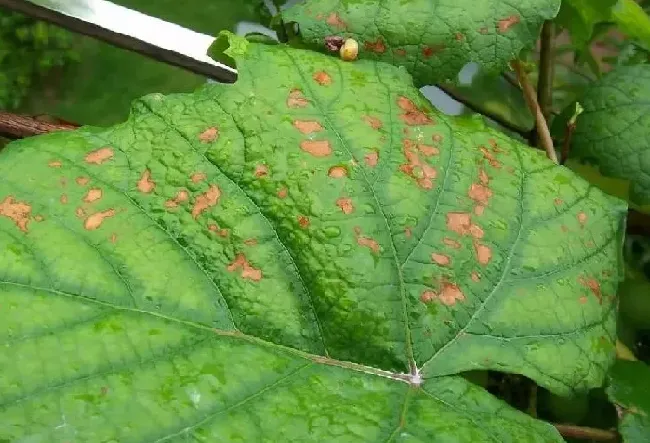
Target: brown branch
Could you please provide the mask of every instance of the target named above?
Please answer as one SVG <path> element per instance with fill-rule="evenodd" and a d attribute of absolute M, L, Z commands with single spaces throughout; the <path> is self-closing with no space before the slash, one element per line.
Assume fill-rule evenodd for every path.
<path fill-rule="evenodd" d="M 549 121 L 550 111 L 552 107 L 552 92 L 554 71 L 553 54 L 553 42 L 554 26 L 552 21 L 545 21 L 542 27 L 539 66 L 539 72 L 537 90 L 537 99 L 543 115 L 547 122 Z"/>
<path fill-rule="evenodd" d="M 517 133 L 525 137 L 528 135 L 529 131 L 516 125 L 499 115 L 476 104 L 469 101 L 449 85 L 438 84 L 437 87 L 445 93 L 471 110 L 477 113 L 484 115 L 510 131 Z"/>
<path fill-rule="evenodd" d="M 55 131 L 68 130 L 72 130 L 78 127 L 78 125 L 67 122 L 56 121 L 56 118 L 51 121 L 43 117 L 36 117 L 23 115 L 19 115 L 0 111 L 0 135 L 9 139 L 18 139 L 46 133 Z"/>
<path fill-rule="evenodd" d="M 515 71 L 518 80 L 522 88 L 523 93 L 530 110 L 535 117 L 537 133 L 541 144 L 546 151 L 547 155 L 555 164 L 559 163 L 553 146 L 553 142 L 548 127 L 546 120 L 543 115 L 536 98 L 536 92 L 528 80 L 528 78 L 522 63 L 518 60 L 514 60 L 511 65 Z"/>
<path fill-rule="evenodd" d="M 566 424 L 552 424 L 564 438 L 565 437 L 580 439 L 601 441 L 608 442 L 619 442 L 619 434 L 614 431 L 600 429 Z"/>
<path fill-rule="evenodd" d="M 561 157 L 560 164 L 564 164 L 568 159 L 570 151 L 570 147 L 572 139 L 573 134 L 576 128 L 576 123 L 568 122 L 565 128 L 564 138 L 562 147 L 561 152 Z"/>

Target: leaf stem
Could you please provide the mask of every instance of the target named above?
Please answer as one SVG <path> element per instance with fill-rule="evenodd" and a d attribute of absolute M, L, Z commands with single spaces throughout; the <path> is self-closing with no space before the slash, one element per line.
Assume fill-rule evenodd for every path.
<path fill-rule="evenodd" d="M 537 97 L 540 108 L 547 122 L 549 121 L 550 111 L 552 107 L 552 92 L 554 71 L 553 56 L 553 42 L 554 26 L 552 21 L 545 21 L 542 28 L 541 35 L 541 40 L 539 66 L 539 72 L 537 90 Z"/>
<path fill-rule="evenodd" d="M 529 81 L 526 73 L 521 61 L 517 60 L 512 61 L 512 66 L 515 71 L 518 80 L 522 88 L 523 93 L 530 110 L 535 117 L 537 133 L 541 144 L 545 150 L 549 159 L 557 164 L 558 160 L 555 151 L 548 126 L 544 116 L 537 101 L 536 93 Z"/>
<path fill-rule="evenodd" d="M 437 87 L 452 98 L 465 106 L 475 112 L 483 115 L 489 118 L 505 128 L 524 137 L 528 136 L 529 131 L 505 119 L 501 116 L 475 103 L 471 102 L 457 92 L 452 86 L 443 84 L 438 84 Z"/>
<path fill-rule="evenodd" d="M 636 361 L 638 360 L 632 351 L 623 343 L 617 339 L 616 344 L 616 354 L 617 358 L 623 360 Z"/>
<path fill-rule="evenodd" d="M 553 425 L 563 437 L 567 437 L 571 438 L 610 442 L 619 442 L 619 435 L 617 432 L 613 431 L 595 428 L 578 426 L 567 424 L 553 424 Z"/>

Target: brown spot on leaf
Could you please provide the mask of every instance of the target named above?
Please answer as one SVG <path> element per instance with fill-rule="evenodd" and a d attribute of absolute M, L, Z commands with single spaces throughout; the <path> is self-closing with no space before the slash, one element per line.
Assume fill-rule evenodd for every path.
<path fill-rule="evenodd" d="M 81 186 L 84 186 L 88 184 L 90 180 L 88 177 L 81 176 L 76 178 L 76 183 Z"/>
<path fill-rule="evenodd" d="M 405 139 L 403 142 L 403 153 L 407 163 L 400 165 L 400 170 L 417 181 L 416 182 L 420 188 L 429 190 L 433 188 L 433 181 L 437 175 L 437 170 L 424 161 L 421 161 L 417 147 L 411 140 Z"/>
<path fill-rule="evenodd" d="M 288 189 L 285 187 L 281 187 L 277 192 L 277 196 L 281 199 L 282 199 L 286 198 L 288 194 Z"/>
<path fill-rule="evenodd" d="M 83 208 L 79 207 L 75 209 L 75 215 L 79 218 L 85 218 L 87 214 L 86 215 L 86 211 Z"/>
<path fill-rule="evenodd" d="M 492 257 L 492 250 L 488 246 L 480 244 L 478 242 L 474 242 L 474 247 L 476 255 L 478 262 L 482 265 L 487 265 Z"/>
<path fill-rule="evenodd" d="M 588 300 L 589 299 L 585 296 L 581 296 L 579 299 L 579 302 L 582 304 L 586 304 Z"/>
<path fill-rule="evenodd" d="M 417 144 L 417 147 L 419 151 L 427 157 L 430 157 L 435 155 L 439 155 L 440 152 L 438 148 L 431 146 L 423 144 Z"/>
<path fill-rule="evenodd" d="M 369 237 L 363 236 L 362 232 L 360 227 L 356 227 L 354 228 L 356 240 L 360 246 L 369 248 L 373 253 L 378 254 L 380 250 L 380 247 L 377 241 Z"/>
<path fill-rule="evenodd" d="M 104 147 L 90 153 L 86 155 L 85 160 L 88 164 L 94 164 L 99 165 L 113 158 L 114 152 L 112 148 L 108 147 Z"/>
<path fill-rule="evenodd" d="M 519 23 L 520 23 L 520 17 L 514 14 L 498 21 L 498 29 L 500 33 L 504 33 L 508 31 L 511 27 Z"/>
<path fill-rule="evenodd" d="M 444 239 L 443 237 L 443 242 L 445 245 L 455 249 L 457 249 L 461 248 L 461 244 L 457 241 L 447 237 L 445 237 Z"/>
<path fill-rule="evenodd" d="M 291 90 L 287 99 L 287 106 L 290 108 L 302 108 L 307 106 L 309 102 L 304 96 L 300 88 Z"/>
<path fill-rule="evenodd" d="M 148 193 L 152 192 L 155 188 L 156 184 L 151 178 L 151 173 L 149 169 L 145 169 L 142 174 L 140 179 L 138 180 L 137 185 L 138 190 L 143 193 Z"/>
<path fill-rule="evenodd" d="M 337 28 L 344 29 L 348 26 L 347 25 L 340 17 L 337 13 L 331 12 L 327 18 L 326 23 L 331 26 Z"/>
<path fill-rule="evenodd" d="M 190 178 L 190 180 L 194 183 L 198 183 L 206 179 L 206 174 L 202 172 L 197 172 L 193 174 L 192 174 Z"/>
<path fill-rule="evenodd" d="M 297 217 L 297 218 L 299 226 L 304 229 L 308 227 L 310 223 L 310 221 L 308 217 L 301 215 Z"/>
<path fill-rule="evenodd" d="M 475 205 L 474 211 L 475 215 L 479 216 L 483 215 L 483 214 L 485 210 L 485 206 L 481 205 L 477 205 L 476 207 Z"/>
<path fill-rule="evenodd" d="M 379 158 L 379 153 L 376 151 L 371 151 L 371 152 L 367 154 L 364 156 L 364 160 L 367 166 L 371 167 L 375 167 L 377 165 Z"/>
<path fill-rule="evenodd" d="M 42 222 L 44 219 L 45 218 L 41 215 L 36 215 L 34 218 L 35 221 L 38 222 Z"/>
<path fill-rule="evenodd" d="M 330 75 L 323 71 L 319 71 L 313 74 L 313 76 L 314 81 L 316 81 L 319 85 L 323 86 L 327 86 L 331 84 L 332 82 Z"/>
<path fill-rule="evenodd" d="M 425 303 L 427 303 L 437 299 L 445 306 L 454 306 L 457 302 L 465 300 L 465 296 L 458 286 L 452 283 L 444 282 L 438 294 L 433 291 L 424 291 L 420 298 Z"/>
<path fill-rule="evenodd" d="M 66 187 L 67 185 L 67 178 L 65 177 L 61 177 L 60 179 L 60 183 L 62 187 Z"/>
<path fill-rule="evenodd" d="M 477 282 L 481 281 L 480 280 L 480 276 L 478 272 L 474 271 L 471 273 L 471 277 L 472 281 Z"/>
<path fill-rule="evenodd" d="M 250 246 L 254 246 L 258 244 L 258 243 L 257 239 L 253 238 L 249 238 L 251 239 L 246 239 L 244 242 L 245 245 Z"/>
<path fill-rule="evenodd" d="M 437 144 L 441 142 L 443 140 L 443 136 L 440 134 L 434 134 L 432 137 L 433 142 Z"/>
<path fill-rule="evenodd" d="M 30 220 L 30 216 L 32 207 L 25 202 L 16 201 L 12 196 L 7 196 L 0 204 L 0 216 L 7 217 L 12 220 L 21 231 L 28 232 L 28 224 Z"/>
<path fill-rule="evenodd" d="M 365 115 L 364 117 L 363 115 L 363 120 L 373 129 L 377 130 L 382 128 L 383 124 L 381 120 L 376 117 Z"/>
<path fill-rule="evenodd" d="M 429 125 L 433 124 L 433 120 L 423 111 L 419 108 L 410 100 L 404 96 L 400 96 L 397 101 L 398 106 L 402 109 L 403 113 L 400 117 L 406 124 L 411 126 L 416 125 Z"/>
<path fill-rule="evenodd" d="M 192 216 L 195 220 L 202 213 L 207 209 L 216 205 L 221 195 L 220 189 L 215 185 L 211 184 L 208 190 L 204 193 L 198 196 L 195 201 L 194 206 L 192 210 Z"/>
<path fill-rule="evenodd" d="M 174 208 L 178 207 L 181 203 L 186 201 L 189 199 L 189 195 L 187 191 L 185 190 L 179 190 L 176 196 L 172 199 L 167 200 L 165 203 L 165 207 L 170 208 Z"/>
<path fill-rule="evenodd" d="M 62 194 L 60 197 L 60 201 L 62 204 L 66 204 L 68 203 L 68 199 L 67 194 Z"/>
<path fill-rule="evenodd" d="M 347 215 L 351 214 L 354 210 L 353 201 L 349 198 L 343 198 L 343 197 L 336 200 L 336 205 L 341 209 L 343 213 Z"/>
<path fill-rule="evenodd" d="M 394 52 L 397 56 L 404 57 L 406 54 L 406 50 L 402 48 L 398 48 L 394 50 Z"/>
<path fill-rule="evenodd" d="M 112 233 L 109 239 L 111 243 L 115 244 L 117 241 L 117 235 L 116 233 Z"/>
<path fill-rule="evenodd" d="M 367 41 L 364 44 L 364 48 L 368 51 L 369 51 L 381 54 L 385 52 L 386 48 L 386 47 L 382 39 L 383 38 L 378 38 L 375 42 Z"/>
<path fill-rule="evenodd" d="M 227 237 L 229 233 L 228 229 L 219 228 L 217 224 L 211 224 L 207 227 L 209 231 L 213 232 L 222 237 Z"/>
<path fill-rule="evenodd" d="M 561 205 L 563 204 L 563 200 L 559 198 L 555 198 L 554 200 L 554 204 L 557 206 Z"/>
<path fill-rule="evenodd" d="M 263 164 L 258 164 L 260 165 L 256 165 L 255 169 L 254 176 L 258 178 L 264 177 L 268 175 L 268 168 L 267 166 Z"/>
<path fill-rule="evenodd" d="M 234 272 L 241 269 L 241 277 L 244 279 L 248 279 L 256 282 L 262 280 L 262 271 L 253 267 L 248 261 L 245 256 L 245 255 L 240 253 L 236 256 L 234 261 L 226 267 L 229 272 Z"/>
<path fill-rule="evenodd" d="M 491 166 L 495 168 L 501 168 L 501 165 L 499 161 L 497 161 L 492 152 L 488 151 L 486 147 L 482 146 L 481 145 L 480 149 L 483 154 L 483 155 L 488 161 Z"/>
<path fill-rule="evenodd" d="M 335 166 L 330 168 L 328 172 L 328 176 L 334 178 L 341 178 L 346 177 L 348 172 L 346 167 L 340 166 Z"/>
<path fill-rule="evenodd" d="M 477 203 L 484 206 L 488 204 L 489 199 L 492 195 L 492 191 L 487 187 L 481 184 L 473 183 L 470 188 L 468 193 L 469 197 Z"/>
<path fill-rule="evenodd" d="M 91 188 L 87 193 L 83 199 L 84 202 L 88 203 L 92 203 L 102 198 L 103 193 L 101 189 L 97 188 Z"/>
<path fill-rule="evenodd" d="M 471 224 L 471 218 L 470 214 L 464 213 L 447 213 L 447 228 L 461 235 L 466 235 L 469 231 Z"/>
<path fill-rule="evenodd" d="M 443 51 L 445 48 L 445 46 L 441 44 L 440 45 L 428 46 L 424 46 L 422 49 L 422 55 L 426 58 L 428 58 L 439 52 Z"/>
<path fill-rule="evenodd" d="M 485 35 L 486 33 L 487 35 L 489 31 L 487 27 L 483 27 L 479 29 L 479 33 Z"/>
<path fill-rule="evenodd" d="M 481 168 L 479 171 L 479 179 L 481 183 L 482 184 L 486 186 L 489 184 L 489 177 L 485 171 L 485 170 Z"/>
<path fill-rule="evenodd" d="M 324 157 L 329 156 L 332 152 L 329 140 L 305 140 L 301 142 L 300 146 L 302 150 L 316 157 Z"/>
<path fill-rule="evenodd" d="M 87 230 L 94 230 L 98 229 L 106 218 L 113 217 L 117 212 L 113 209 L 108 209 L 108 210 L 97 212 L 87 217 L 84 223 L 84 228 Z"/>
<path fill-rule="evenodd" d="M 60 168 L 62 165 L 61 161 L 55 160 L 48 162 L 48 166 L 54 168 Z"/>
<path fill-rule="evenodd" d="M 437 253 L 432 253 L 431 256 L 431 260 L 439 265 L 444 266 L 445 266 L 449 265 L 450 261 L 450 257 L 446 255 Z"/>
<path fill-rule="evenodd" d="M 296 120 L 292 123 L 294 127 L 304 134 L 307 134 L 321 131 L 324 129 L 318 121 L 302 120 Z"/>
<path fill-rule="evenodd" d="M 199 136 L 199 140 L 203 143 L 211 143 L 218 139 L 219 135 L 219 131 L 218 128 L 214 127 L 210 127 L 203 131 Z"/>
<path fill-rule="evenodd" d="M 455 36 L 456 41 L 463 41 L 465 37 L 461 32 L 457 32 L 456 31 Z"/>
<path fill-rule="evenodd" d="M 588 217 L 584 212 L 580 212 L 577 214 L 577 218 L 580 224 L 583 226 L 586 224 Z"/>
<path fill-rule="evenodd" d="M 410 227 L 406 227 L 404 231 L 405 231 L 405 235 L 408 239 L 409 238 L 412 236 L 412 228 Z"/>
<path fill-rule="evenodd" d="M 590 290 L 594 296 L 598 299 L 598 303 L 602 305 L 602 294 L 599 282 L 593 278 L 588 278 L 580 277 L 578 280 L 579 283 Z"/>

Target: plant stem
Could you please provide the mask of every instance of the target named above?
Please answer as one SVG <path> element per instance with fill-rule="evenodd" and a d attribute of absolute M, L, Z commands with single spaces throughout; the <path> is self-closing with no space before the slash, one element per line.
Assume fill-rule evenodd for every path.
<path fill-rule="evenodd" d="M 566 424 L 554 424 L 555 427 L 562 436 L 571 438 L 611 442 L 619 442 L 619 436 L 616 432 L 607 430 Z"/>
<path fill-rule="evenodd" d="M 569 156 L 570 150 L 570 146 L 572 139 L 572 137 L 577 124 L 569 122 L 566 126 L 565 130 L 563 143 L 561 153 L 561 157 L 560 164 L 564 164 L 567 160 Z"/>
<path fill-rule="evenodd" d="M 467 100 L 467 99 L 462 96 L 455 90 L 450 85 L 438 84 L 437 87 L 455 100 L 461 103 L 473 111 L 489 118 L 505 128 L 511 131 L 519 134 L 523 137 L 527 137 L 529 131 L 516 125 L 493 112 Z"/>
<path fill-rule="evenodd" d="M 30 116 L 14 114 L 0 111 L 0 135 L 10 139 L 18 139 L 60 130 L 72 130 L 76 128 L 76 125 L 69 123 L 57 123 L 49 122 L 39 118 Z"/>
<path fill-rule="evenodd" d="M 545 21 L 542 28 L 541 35 L 541 41 L 539 65 L 539 73 L 537 89 L 537 99 L 543 115 L 547 122 L 549 121 L 550 111 L 552 107 L 552 92 L 554 71 L 553 56 L 553 42 L 554 26 L 551 21 Z"/>
<path fill-rule="evenodd" d="M 623 343 L 617 339 L 616 344 L 616 354 L 617 358 L 622 360 L 637 361 L 637 359 L 633 352 Z"/>
<path fill-rule="evenodd" d="M 539 140 L 546 152 L 549 159 L 550 159 L 557 164 L 558 160 L 555 151 L 548 126 L 543 114 L 537 101 L 535 90 L 530 83 L 522 63 L 518 60 L 513 60 L 512 65 L 523 91 L 524 97 L 529 107 L 536 120 L 536 127 Z"/>

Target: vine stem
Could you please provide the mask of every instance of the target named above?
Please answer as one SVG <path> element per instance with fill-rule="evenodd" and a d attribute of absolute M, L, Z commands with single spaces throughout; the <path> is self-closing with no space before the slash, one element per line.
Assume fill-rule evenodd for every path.
<path fill-rule="evenodd" d="M 619 435 L 617 432 L 613 431 L 595 428 L 578 426 L 567 424 L 553 424 L 553 425 L 563 437 L 566 437 L 579 439 L 601 441 L 608 442 L 619 442 Z"/>
<path fill-rule="evenodd" d="M 549 129 L 545 118 L 537 100 L 536 93 L 529 81 L 526 72 L 520 60 L 513 60 L 511 64 L 516 74 L 523 91 L 524 97 L 532 113 L 535 117 L 537 133 L 541 144 L 545 150 L 549 159 L 558 165 L 558 160 L 555 151 Z"/>
<path fill-rule="evenodd" d="M 469 101 L 462 96 L 450 86 L 443 84 L 437 84 L 436 86 L 452 98 L 465 106 L 475 112 L 483 115 L 489 118 L 505 128 L 522 136 L 526 137 L 529 131 L 516 125 L 493 112 L 486 109 L 476 104 Z"/>
<path fill-rule="evenodd" d="M 549 121 L 550 112 L 552 107 L 552 92 L 554 71 L 553 56 L 553 41 L 554 27 L 552 21 L 545 21 L 542 28 L 540 42 L 539 72 L 537 90 L 537 97 L 540 108 L 547 122 Z"/>
<path fill-rule="evenodd" d="M 71 130 L 75 129 L 79 126 L 73 123 L 58 121 L 55 119 L 47 118 L 43 116 L 31 116 L 15 114 L 7 112 L 0 111 L 0 135 L 9 139 L 18 139 L 61 130 Z"/>

